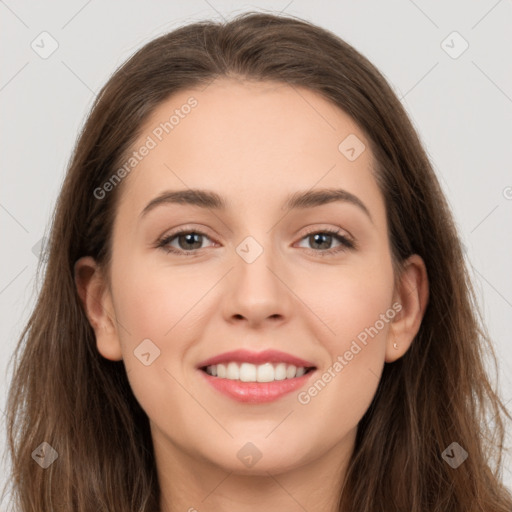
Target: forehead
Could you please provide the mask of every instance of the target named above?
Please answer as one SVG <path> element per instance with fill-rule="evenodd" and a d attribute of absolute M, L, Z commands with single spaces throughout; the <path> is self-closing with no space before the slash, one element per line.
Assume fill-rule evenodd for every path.
<path fill-rule="evenodd" d="M 137 151 L 144 146 L 148 148 L 123 183 L 123 200 L 142 209 L 145 202 L 166 189 L 200 188 L 218 191 L 238 207 L 248 202 L 267 201 L 296 191 L 320 187 L 343 187 L 355 194 L 366 196 L 370 202 L 380 201 L 378 189 L 372 175 L 373 159 L 366 136 L 349 115 L 313 91 L 282 83 L 245 81 L 230 79 L 219 79 L 200 89 L 190 89 L 177 92 L 160 104 L 145 123 L 132 150 Z"/>

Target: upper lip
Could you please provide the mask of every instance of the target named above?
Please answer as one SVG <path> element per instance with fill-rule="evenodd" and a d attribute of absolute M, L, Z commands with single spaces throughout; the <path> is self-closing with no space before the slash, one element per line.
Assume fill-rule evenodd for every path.
<path fill-rule="evenodd" d="M 207 359 L 201 362 L 197 366 L 199 369 L 207 366 L 231 362 L 247 362 L 257 365 L 269 362 L 272 363 L 284 363 L 297 366 L 298 367 L 314 367 L 314 364 L 301 358 L 292 355 L 284 352 L 270 349 L 258 352 L 255 352 L 243 349 L 238 349 L 240 350 L 229 351 Z"/>

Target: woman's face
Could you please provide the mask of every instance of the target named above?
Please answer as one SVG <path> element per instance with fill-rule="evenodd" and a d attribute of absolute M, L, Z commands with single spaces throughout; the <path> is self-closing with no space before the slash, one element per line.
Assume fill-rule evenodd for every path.
<path fill-rule="evenodd" d="M 95 327 L 99 352 L 109 359 L 123 359 L 134 394 L 149 417 L 159 464 L 176 457 L 214 465 L 228 471 L 256 474 L 277 473 L 330 457 L 338 461 L 350 455 L 358 425 L 376 391 L 385 361 L 393 361 L 405 352 L 419 324 L 397 329 L 406 311 L 394 283 L 384 201 L 372 173 L 372 156 L 367 138 L 349 116 L 311 91 L 282 84 L 239 82 L 222 78 L 202 90 L 183 91 L 162 103 L 151 116 L 133 149 L 138 153 L 127 164 L 114 224 L 110 284 L 102 303 L 115 321 L 111 329 Z M 192 189 L 220 199 L 206 201 L 191 194 Z"/>

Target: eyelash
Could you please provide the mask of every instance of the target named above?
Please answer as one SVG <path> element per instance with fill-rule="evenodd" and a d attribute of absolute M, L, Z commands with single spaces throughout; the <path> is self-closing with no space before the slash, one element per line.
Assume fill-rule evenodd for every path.
<path fill-rule="evenodd" d="M 342 251 L 357 249 L 356 243 L 344 236 L 337 234 L 342 230 L 333 230 L 329 229 L 317 230 L 313 229 L 305 234 L 301 239 L 302 240 L 314 234 L 326 234 L 331 235 L 342 244 L 336 248 L 325 250 L 305 249 L 310 253 L 324 257 L 327 256 L 332 256 Z M 171 253 L 182 256 L 198 256 L 198 252 L 200 249 L 190 251 L 178 249 L 168 246 L 171 241 L 180 235 L 185 234 L 198 234 L 210 238 L 207 234 L 199 230 L 194 230 L 187 228 L 183 228 L 159 240 L 158 241 L 156 247 L 162 249 L 168 253 Z"/>

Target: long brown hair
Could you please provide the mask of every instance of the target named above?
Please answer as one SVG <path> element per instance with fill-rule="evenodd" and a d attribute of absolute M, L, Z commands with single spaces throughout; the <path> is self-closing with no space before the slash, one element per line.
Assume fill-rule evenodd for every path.
<path fill-rule="evenodd" d="M 123 362 L 104 359 L 95 348 L 95 337 L 78 296 L 74 280 L 74 262 L 89 254 L 108 270 L 113 219 L 122 184 L 100 199 L 94 193 L 121 165 L 149 114 L 165 99 L 177 91 L 205 85 L 220 76 L 282 83 L 315 91 L 351 116 L 368 138 L 376 162 L 375 177 L 385 199 L 391 247 L 396 268 L 413 252 L 425 259 L 431 295 L 420 330 L 408 352 L 398 361 L 386 364 L 375 397 L 360 423 L 339 506 L 344 511 L 471 512 L 511 512 L 512 497 L 501 482 L 505 416 L 512 419 L 492 386 L 484 366 L 484 353 L 496 367 L 496 357 L 482 320 L 454 222 L 433 169 L 406 112 L 383 76 L 366 58 L 334 34 L 295 17 L 256 13 L 245 13 L 225 23 L 203 21 L 179 28 L 148 43 L 115 72 L 98 96 L 74 150 L 53 219 L 44 279 L 34 310 L 17 344 L 13 377 L 8 396 L 7 413 L 9 452 L 12 462 L 12 494 L 19 512 L 98 512 L 157 511 L 160 496 L 148 419 L 131 391 Z M 441 455 L 455 441 L 468 453 L 468 458 L 455 470 Z M 34 450 L 52 455 L 46 441 L 59 457 L 45 469 L 35 462 Z"/>

